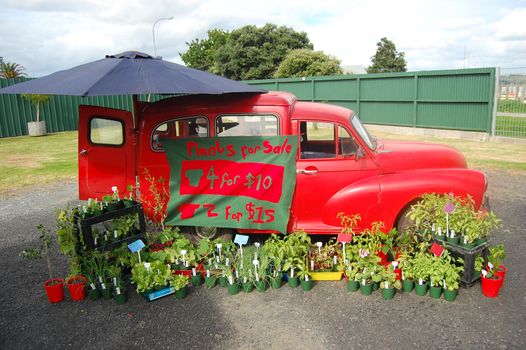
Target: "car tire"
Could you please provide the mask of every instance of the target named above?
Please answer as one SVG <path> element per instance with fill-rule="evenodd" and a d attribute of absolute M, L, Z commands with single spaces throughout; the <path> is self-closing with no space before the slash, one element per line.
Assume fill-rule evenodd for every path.
<path fill-rule="evenodd" d="M 197 226 L 195 227 L 189 227 L 185 230 L 184 235 L 191 241 L 195 244 L 198 244 L 201 239 L 208 238 L 212 240 L 215 239 L 220 238 L 226 241 L 231 241 L 233 237 L 233 230 L 228 228 L 220 228 L 209 226 Z"/>

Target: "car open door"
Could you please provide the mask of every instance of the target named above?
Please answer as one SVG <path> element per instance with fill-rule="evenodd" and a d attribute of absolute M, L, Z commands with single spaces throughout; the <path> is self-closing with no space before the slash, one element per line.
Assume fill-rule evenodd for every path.
<path fill-rule="evenodd" d="M 94 106 L 87 106 L 81 105 L 79 109 L 78 143 L 79 199 L 96 198 L 100 199 L 106 194 L 112 193 L 111 187 L 117 186 L 120 193 L 124 193 L 127 185 L 135 185 L 136 166 L 135 161 L 136 138 L 134 134 L 132 114 L 128 111 Z"/>

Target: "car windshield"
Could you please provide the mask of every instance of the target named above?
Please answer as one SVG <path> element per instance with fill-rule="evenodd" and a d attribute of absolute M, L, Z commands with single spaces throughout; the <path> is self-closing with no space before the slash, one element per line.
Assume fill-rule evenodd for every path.
<path fill-rule="evenodd" d="M 370 135 L 363 125 L 360 120 L 356 114 L 351 115 L 351 122 L 354 128 L 359 135 L 371 150 L 375 150 L 376 148 L 376 140 L 372 137 Z"/>

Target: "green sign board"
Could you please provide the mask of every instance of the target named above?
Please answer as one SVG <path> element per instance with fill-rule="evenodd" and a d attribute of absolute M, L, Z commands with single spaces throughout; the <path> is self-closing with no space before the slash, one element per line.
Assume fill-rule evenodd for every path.
<path fill-rule="evenodd" d="M 180 226 L 207 226 L 278 231 L 283 233 L 287 231 L 291 202 L 295 186 L 295 166 L 297 150 L 297 136 L 291 136 L 196 138 L 174 139 L 161 139 L 170 165 L 170 199 L 167 209 L 166 224 Z"/>

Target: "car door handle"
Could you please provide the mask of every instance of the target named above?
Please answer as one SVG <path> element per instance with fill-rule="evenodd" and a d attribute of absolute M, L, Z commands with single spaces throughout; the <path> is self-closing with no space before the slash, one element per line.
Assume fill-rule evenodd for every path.
<path fill-rule="evenodd" d="M 318 169 L 316 168 L 310 168 L 306 169 L 297 169 L 297 173 L 299 174 L 314 175 L 318 173 Z"/>
<path fill-rule="evenodd" d="M 88 152 L 86 149 L 82 149 L 79 153 L 80 156 L 86 156 Z"/>

